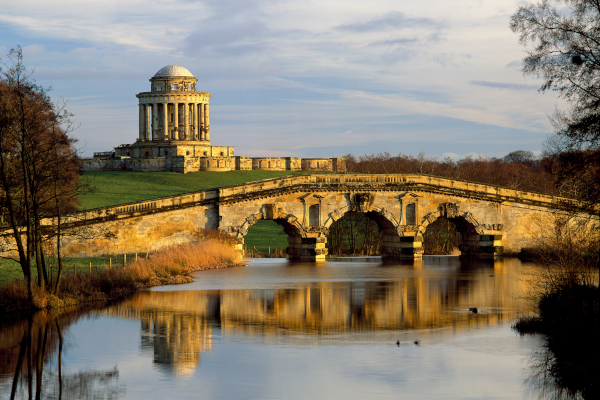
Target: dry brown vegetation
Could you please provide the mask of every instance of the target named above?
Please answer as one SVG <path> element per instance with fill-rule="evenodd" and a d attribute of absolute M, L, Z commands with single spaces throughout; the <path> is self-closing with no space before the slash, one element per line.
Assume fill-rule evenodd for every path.
<path fill-rule="evenodd" d="M 0 314 L 15 315 L 38 309 L 55 308 L 122 297 L 136 289 L 168 284 L 177 284 L 191 282 L 190 272 L 239 265 L 243 265 L 242 255 L 234 248 L 235 241 L 226 235 L 217 231 L 201 231 L 196 242 L 165 248 L 144 258 L 140 258 L 124 266 L 109 268 L 93 273 L 65 273 L 63 280 L 63 288 L 58 296 L 45 291 L 41 288 L 34 288 L 32 302 L 28 301 L 27 286 L 21 281 L 9 282 L 0 288 Z"/>
<path fill-rule="evenodd" d="M 549 220 L 540 218 L 532 229 L 539 233 L 533 247 L 523 252 L 522 256 L 528 261 L 532 261 L 544 267 L 532 274 L 523 273 L 525 279 L 530 279 L 529 286 L 533 292 L 529 294 L 536 304 L 540 297 L 550 292 L 555 292 L 566 286 L 579 285 L 593 286 L 597 284 L 599 278 L 600 252 L 600 229 L 596 219 L 582 216 L 557 213 Z"/>
<path fill-rule="evenodd" d="M 245 249 L 245 256 L 249 258 L 287 258 L 288 256 L 285 249 L 276 247 L 271 251 L 261 251 L 254 249 Z"/>
<path fill-rule="evenodd" d="M 600 232 L 595 224 L 596 220 L 575 219 L 564 215 L 557 215 L 554 222 L 546 224 L 546 230 L 542 229 L 537 246 L 530 252 L 529 259 L 542 267 L 527 273 L 522 273 L 532 290 L 529 296 L 537 312 L 537 316 L 522 318 L 515 323 L 514 329 L 520 333 L 544 333 L 546 340 L 546 351 L 539 357 L 535 378 L 541 388 L 555 386 L 560 389 L 559 393 L 565 394 L 564 398 L 598 398 L 599 392 L 597 382 L 600 369 L 600 347 L 597 342 L 600 335 L 600 289 L 598 285 L 600 269 Z"/>
<path fill-rule="evenodd" d="M 502 158 L 468 157 L 455 161 L 449 158 L 439 160 L 435 157 L 426 157 L 422 153 L 417 156 L 399 154 L 395 156 L 388 153 L 357 155 L 349 154 L 345 156 L 348 173 L 382 174 L 399 173 L 418 173 L 439 176 L 454 179 L 492 184 L 514 189 L 554 194 L 559 192 L 555 186 L 556 180 L 553 170 L 557 168 L 558 161 L 547 157 L 541 158 L 534 157 L 533 153 L 526 151 L 515 151 Z"/>

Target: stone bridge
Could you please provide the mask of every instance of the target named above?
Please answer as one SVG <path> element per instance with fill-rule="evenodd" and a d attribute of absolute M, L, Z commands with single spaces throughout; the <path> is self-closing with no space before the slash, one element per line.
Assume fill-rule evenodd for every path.
<path fill-rule="evenodd" d="M 237 238 L 241 249 L 245 237 L 252 225 L 262 219 L 273 220 L 284 227 L 289 242 L 288 253 L 290 258 L 306 260 L 323 260 L 327 253 L 326 244 L 329 227 L 348 212 L 361 212 L 376 222 L 383 236 L 382 255 L 386 257 L 422 257 L 423 234 L 429 224 L 442 216 L 455 223 L 461 235 L 460 251 L 463 256 L 492 256 L 505 252 L 516 252 L 531 245 L 554 214 L 573 207 L 573 201 L 569 199 L 481 184 L 417 174 L 371 175 L 326 174 L 287 177 L 266 180 L 91 210 L 72 217 L 70 226 L 104 232 L 86 237 L 79 235 L 65 237 L 63 246 L 66 255 L 85 256 L 153 251 L 161 247 L 192 241 L 197 230 L 205 228 L 219 229 Z"/>

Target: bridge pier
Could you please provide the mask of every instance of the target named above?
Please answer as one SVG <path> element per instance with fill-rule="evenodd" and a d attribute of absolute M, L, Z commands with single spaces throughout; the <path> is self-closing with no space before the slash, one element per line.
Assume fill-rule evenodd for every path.
<path fill-rule="evenodd" d="M 289 246 L 286 251 L 290 259 L 312 262 L 319 262 L 324 261 L 328 251 L 326 247 L 327 238 L 325 236 L 317 237 L 298 237 L 290 236 L 287 238 Z"/>
<path fill-rule="evenodd" d="M 474 234 L 470 235 L 463 235 L 462 242 L 459 246 L 459 250 L 461 251 L 461 256 L 484 258 L 492 258 L 502 253 L 503 252 L 502 241 L 502 235 L 485 235 Z"/>
<path fill-rule="evenodd" d="M 423 254 L 423 249 L 422 244 L 423 239 L 421 235 L 399 237 L 398 234 L 389 234 L 383 233 L 381 253 L 383 258 L 421 258 Z"/>

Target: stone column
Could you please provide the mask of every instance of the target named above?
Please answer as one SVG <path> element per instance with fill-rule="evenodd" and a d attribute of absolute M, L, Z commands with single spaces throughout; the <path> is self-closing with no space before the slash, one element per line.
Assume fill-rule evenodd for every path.
<path fill-rule="evenodd" d="M 163 131 L 162 140 L 166 140 L 168 136 L 169 132 L 168 112 L 168 103 L 163 103 Z"/>
<path fill-rule="evenodd" d="M 199 139 L 201 140 L 205 140 L 205 127 L 204 114 L 205 116 L 204 109 L 204 103 L 200 103 L 199 105 L 198 103 L 199 124 Z"/>
<path fill-rule="evenodd" d="M 174 111 L 173 115 L 174 117 L 173 126 L 174 124 L 174 130 L 173 139 L 175 140 L 179 140 L 179 131 L 178 133 L 179 125 L 179 120 L 178 109 L 179 103 L 174 102 L 176 103 L 173 103 Z"/>
<path fill-rule="evenodd" d="M 206 140 L 210 140 L 209 121 L 209 103 L 205 104 L 205 136 Z"/>
<path fill-rule="evenodd" d="M 145 128 L 144 119 L 144 106 L 143 104 L 139 104 L 139 140 L 142 141 L 144 140 L 144 126 Z"/>
<path fill-rule="evenodd" d="M 197 103 L 193 103 L 193 123 L 194 127 L 193 132 L 193 136 L 192 140 L 198 140 L 199 129 L 198 126 L 198 105 Z"/>
<path fill-rule="evenodd" d="M 158 140 L 158 104 L 153 102 L 152 107 L 152 140 Z"/>
<path fill-rule="evenodd" d="M 194 131 L 195 127 L 194 122 L 194 104 L 192 103 L 188 103 L 188 110 L 189 114 L 188 125 L 188 140 L 191 141 L 195 140 L 194 137 Z"/>
<path fill-rule="evenodd" d="M 184 117 L 183 130 L 184 136 L 186 141 L 189 140 L 189 133 L 190 135 L 189 128 L 189 103 L 183 103 L 184 110 Z"/>
<path fill-rule="evenodd" d="M 145 119 L 146 123 L 145 130 L 145 140 L 149 141 L 151 138 L 152 123 L 151 118 L 151 104 L 146 104 L 145 107 L 145 114 L 146 112 Z"/>

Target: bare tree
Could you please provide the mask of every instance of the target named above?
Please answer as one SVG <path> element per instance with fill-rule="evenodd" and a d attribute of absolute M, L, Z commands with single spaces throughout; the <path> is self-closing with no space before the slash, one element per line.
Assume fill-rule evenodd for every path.
<path fill-rule="evenodd" d="M 45 289 L 48 280 L 42 242 L 57 233 L 52 229 L 44 229 L 42 221 L 73 209 L 75 194 L 79 191 L 80 162 L 74 149 L 75 140 L 68 135 L 72 131 L 71 116 L 62 105 L 54 104 L 48 95 L 47 90 L 36 84 L 23 64 L 22 50 L 18 47 L 8 54 L 11 65 L 2 64 L 0 81 L 0 211 L 9 224 L 18 255 L 16 260 L 21 266 L 30 297 L 32 296 L 33 282 L 32 266 L 34 261 L 37 269 L 37 280 L 40 288 Z"/>
<path fill-rule="evenodd" d="M 566 111 L 557 111 L 552 120 L 559 139 L 552 139 L 548 147 L 548 155 L 557 159 L 557 173 L 559 185 L 564 181 L 581 180 L 581 186 L 587 189 L 577 193 L 579 199 L 594 206 L 600 198 L 600 2 L 596 0 L 544 0 L 538 3 L 521 6 L 511 18 L 511 29 L 519 35 L 520 43 L 526 47 L 528 56 L 523 60 L 523 74 L 544 78 L 540 91 L 554 90 L 569 103 L 570 109 Z"/>

